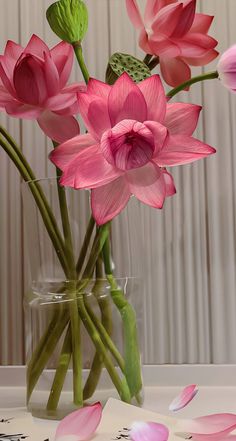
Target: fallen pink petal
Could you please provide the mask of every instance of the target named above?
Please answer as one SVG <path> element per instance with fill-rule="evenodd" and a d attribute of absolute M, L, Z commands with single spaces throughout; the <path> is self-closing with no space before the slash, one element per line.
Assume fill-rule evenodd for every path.
<path fill-rule="evenodd" d="M 59 424 L 56 433 L 55 437 L 55 441 L 87 441 L 92 437 L 96 430 L 101 420 L 102 414 L 102 408 L 101 403 L 98 402 L 90 406 L 86 406 L 72 413 L 64 418 Z"/>
<path fill-rule="evenodd" d="M 169 436 L 169 431 L 167 427 L 165 425 L 153 422 L 136 422 L 132 425 L 130 433 L 130 437 L 132 441 L 167 441 Z"/>
<path fill-rule="evenodd" d="M 198 392 L 197 388 L 196 390 L 196 385 L 188 385 L 190 386 L 186 386 L 181 392 L 172 402 L 169 407 L 169 410 L 172 411 L 178 411 L 185 407 L 191 402 Z"/>
<path fill-rule="evenodd" d="M 193 441 L 203 441 L 212 440 L 221 441 L 227 439 L 227 436 L 236 429 L 236 414 L 226 413 L 221 413 L 219 414 L 214 414 L 206 416 L 196 418 L 192 420 L 182 421 L 181 424 L 181 432 L 187 433 L 192 436 Z"/>

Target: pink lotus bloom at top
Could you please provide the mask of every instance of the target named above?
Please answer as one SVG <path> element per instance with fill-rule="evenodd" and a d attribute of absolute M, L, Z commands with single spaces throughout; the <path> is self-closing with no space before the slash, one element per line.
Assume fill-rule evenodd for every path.
<path fill-rule="evenodd" d="M 63 419 L 59 424 L 56 433 L 55 437 L 55 441 L 86 441 L 91 439 L 95 432 L 101 420 L 102 414 L 102 407 L 99 402 L 92 405 L 84 407 L 70 414 Z"/>
<path fill-rule="evenodd" d="M 185 407 L 190 403 L 197 393 L 199 391 L 196 389 L 196 385 L 188 385 L 190 386 L 186 386 L 181 392 L 172 402 L 169 407 L 169 410 L 172 411 L 176 411 L 180 410 Z"/>
<path fill-rule="evenodd" d="M 167 103 L 163 87 L 158 75 L 154 75 L 138 84 L 134 83 L 128 75 L 124 72 L 112 87 L 94 79 L 89 80 L 87 92 L 79 95 L 80 112 L 82 116 L 89 133 L 75 137 L 56 148 L 51 154 L 51 159 L 63 172 L 61 180 L 61 185 L 72 187 L 76 189 L 92 189 L 91 196 L 92 211 L 97 224 L 101 225 L 115 217 L 127 204 L 131 195 L 135 195 L 141 202 L 156 208 L 162 208 L 165 198 L 175 193 L 175 188 L 172 176 L 166 171 L 165 167 L 188 163 L 209 155 L 215 152 L 213 148 L 199 141 L 191 136 L 196 127 L 201 107 L 195 105 L 180 103 L 171 104 Z"/>
<path fill-rule="evenodd" d="M 191 71 L 189 65 L 198 66 L 202 66 L 207 64 L 217 57 L 218 53 L 215 48 L 218 42 L 207 34 L 214 17 L 208 15 L 196 13 L 196 0 L 147 0 L 144 18 L 141 16 L 137 0 L 126 0 L 127 8 L 129 16 L 133 24 L 140 32 L 139 45 L 146 53 L 159 56 L 161 72 L 166 83 L 174 87 L 186 81 L 191 78 Z"/>
<path fill-rule="evenodd" d="M 224 52 L 220 58 L 217 68 L 219 74 L 219 78 L 220 78 L 224 86 L 226 87 L 233 92 L 236 92 L 236 45 L 234 45 Z"/>
<path fill-rule="evenodd" d="M 5 110 L 9 115 L 20 118 L 31 119 L 36 119 L 44 132 L 55 141 L 62 142 L 79 134 L 79 124 L 73 116 L 78 111 L 77 94 L 80 87 L 78 84 L 66 85 L 72 68 L 73 58 L 73 49 L 68 43 L 62 42 L 50 50 L 44 42 L 34 34 L 30 40 L 25 49 L 12 41 L 8 41 L 5 50 L 4 55 L 0 56 L 0 109 Z"/>

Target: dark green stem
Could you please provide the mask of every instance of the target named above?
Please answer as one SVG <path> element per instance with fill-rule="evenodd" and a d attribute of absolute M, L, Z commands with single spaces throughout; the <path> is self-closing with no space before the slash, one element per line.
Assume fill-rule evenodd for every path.
<path fill-rule="evenodd" d="M 156 57 L 152 59 L 148 65 L 149 69 L 152 70 L 156 67 L 159 63 L 160 62 L 159 57 Z"/>
<path fill-rule="evenodd" d="M 66 334 L 65 338 L 61 352 L 57 368 L 53 383 L 48 401 L 47 406 L 47 411 L 52 411 L 56 410 L 58 405 L 63 386 L 69 366 L 71 358 L 72 353 L 72 349 L 71 340 L 72 340 L 71 333 L 71 329 L 69 324 Z"/>
<path fill-rule="evenodd" d="M 79 278 L 81 272 L 88 249 L 92 235 L 94 229 L 95 223 L 95 222 L 92 216 L 91 216 L 84 239 L 81 249 L 79 257 L 77 262 L 76 269 Z"/>
<path fill-rule="evenodd" d="M 25 166 L 22 162 L 20 157 L 15 149 L 11 145 L 6 142 L 0 136 L 0 144 L 5 151 L 16 166 L 25 182 L 28 182 L 29 187 L 39 209 L 44 223 L 53 244 L 58 257 L 66 276 L 68 276 L 69 269 L 68 266 L 64 248 L 61 242 L 59 234 L 59 230 L 54 226 L 57 224 L 52 222 L 52 215 L 49 214 L 48 208 L 43 198 L 39 189 L 39 185 L 36 181 L 32 181 L 29 172 Z"/>
<path fill-rule="evenodd" d="M 148 67 L 149 65 L 149 64 L 153 56 L 150 54 L 146 54 L 145 58 L 143 59 L 143 63 L 145 63 Z"/>
<path fill-rule="evenodd" d="M 171 98 L 181 91 L 187 88 L 196 83 L 207 80 L 217 79 L 219 76 L 218 72 L 216 71 L 213 72 L 205 73 L 201 75 L 194 77 L 187 81 L 181 84 L 167 93 L 167 97 Z"/>
<path fill-rule="evenodd" d="M 73 43 L 74 52 L 78 62 L 86 84 L 88 83 L 90 76 L 86 65 L 84 60 L 83 55 L 82 47 L 80 42 L 75 42 L 77 43 Z"/>

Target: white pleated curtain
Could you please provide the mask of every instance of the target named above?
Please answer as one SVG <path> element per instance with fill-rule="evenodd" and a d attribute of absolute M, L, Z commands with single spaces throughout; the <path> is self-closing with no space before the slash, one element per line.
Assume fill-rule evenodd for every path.
<path fill-rule="evenodd" d="M 144 337 L 145 341 L 144 362 L 149 363 L 236 363 L 236 293 L 235 272 L 236 148 L 236 96 L 230 95 L 216 80 L 193 86 L 190 93 L 184 93 L 178 96 L 178 100 L 204 105 L 196 136 L 217 148 L 217 155 L 190 165 L 173 169 L 178 194 L 167 201 L 162 211 L 157 211 L 133 201 L 124 215 L 131 224 L 139 212 L 138 235 L 143 244 L 142 252 L 145 262 L 144 284 L 145 324 Z M 20 364 L 24 362 L 24 348 L 22 298 L 29 280 L 23 221 L 19 175 L 4 153 L 0 151 L 0 338 L 0 364 Z M 127 17 L 124 0 L 86 0 L 90 13 L 90 28 L 83 46 L 90 74 L 103 80 L 108 56 L 116 51 L 131 53 L 142 56 L 136 44 L 137 38 Z M 43 37 L 50 46 L 58 41 L 50 30 L 44 17 L 46 10 L 52 0 L 0 0 L 0 39 L 1 53 L 8 38 L 17 41 L 25 45 L 33 32 Z M 35 123 L 25 121 L 21 123 L 14 119 L 6 117 L 2 112 L 1 121 L 18 141 L 38 177 L 51 176 L 52 168 L 46 158 L 51 149 Z M 210 34 L 220 41 L 219 50 L 223 51 L 236 41 L 235 17 L 236 13 L 235 0 L 198 0 L 200 11 L 216 16 Z M 118 252 L 118 260 L 123 263 L 120 231 L 123 218 L 116 220 L 113 233 L 113 240 Z M 135 252 L 137 244 L 129 242 L 132 249 L 132 268 L 138 269 L 143 258 Z M 82 79 L 75 64 L 72 80 Z M 214 62 L 204 70 L 212 70 L 217 66 Z"/>

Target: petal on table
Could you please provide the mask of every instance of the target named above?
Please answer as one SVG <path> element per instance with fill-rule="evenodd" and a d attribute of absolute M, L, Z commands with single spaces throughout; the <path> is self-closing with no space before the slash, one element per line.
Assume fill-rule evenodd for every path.
<path fill-rule="evenodd" d="M 93 405 L 84 407 L 74 412 L 67 416 L 60 422 L 55 435 L 55 441 L 66 441 L 70 439 L 77 441 L 84 441 L 89 439 L 95 432 L 100 422 L 102 414 L 102 407 L 100 403 L 96 403 Z"/>
<path fill-rule="evenodd" d="M 167 441 L 169 436 L 169 431 L 167 427 L 162 424 L 157 423 L 153 422 L 137 422 L 132 425 L 130 435 L 132 441 Z"/>

